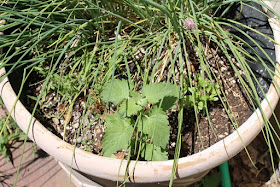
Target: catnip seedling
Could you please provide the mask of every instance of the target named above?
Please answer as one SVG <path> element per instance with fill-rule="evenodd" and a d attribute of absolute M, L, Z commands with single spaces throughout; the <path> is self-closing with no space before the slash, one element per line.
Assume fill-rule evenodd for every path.
<path fill-rule="evenodd" d="M 120 150 L 125 150 L 132 149 L 131 153 L 135 153 L 135 157 L 138 150 L 140 152 L 140 156 L 144 159 L 149 161 L 168 160 L 167 147 L 169 140 L 169 124 L 168 117 L 166 113 L 168 109 L 174 107 L 179 97 L 179 87 L 171 83 L 166 82 L 156 83 L 151 83 L 143 86 L 140 93 L 129 89 L 127 81 L 123 80 L 115 80 L 111 83 L 106 83 L 101 94 L 101 96 L 105 102 L 120 106 L 114 114 L 106 114 L 105 124 L 106 128 L 104 138 L 102 143 L 104 156 L 111 157 L 116 152 Z"/>

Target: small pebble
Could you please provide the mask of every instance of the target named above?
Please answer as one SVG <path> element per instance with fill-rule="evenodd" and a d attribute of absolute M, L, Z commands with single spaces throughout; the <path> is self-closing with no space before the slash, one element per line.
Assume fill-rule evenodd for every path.
<path fill-rule="evenodd" d="M 83 139 L 84 138 L 80 136 L 77 138 L 77 143 L 81 143 L 81 142 Z M 76 140 L 72 140 L 75 142 Z"/>
<path fill-rule="evenodd" d="M 140 48 L 140 52 L 143 54 L 145 54 L 145 50 L 142 46 L 142 48 Z"/>
<path fill-rule="evenodd" d="M 63 126 L 65 124 L 65 120 L 61 119 L 60 122 Z"/>
<path fill-rule="evenodd" d="M 102 144 L 101 141 L 98 141 L 97 146 L 97 148 L 101 149 L 102 148 Z"/>
<path fill-rule="evenodd" d="M 87 141 L 87 139 L 88 141 L 87 136 L 83 136 L 82 139 L 82 141 Z"/>
<path fill-rule="evenodd" d="M 219 137 L 218 138 L 222 139 L 222 138 L 226 137 L 222 134 L 217 136 Z"/>
<path fill-rule="evenodd" d="M 87 140 L 91 140 L 93 137 L 93 135 L 91 134 L 87 134 Z"/>
<path fill-rule="evenodd" d="M 102 132 L 100 128 L 99 128 L 98 129 L 97 128 L 95 132 L 97 133 L 95 134 L 101 134 Z"/>
<path fill-rule="evenodd" d="M 221 70 L 222 72 L 227 70 L 227 67 L 221 67 Z"/>
<path fill-rule="evenodd" d="M 84 128 L 85 127 L 91 122 L 87 119 L 89 118 L 86 118 L 83 124 Z"/>
<path fill-rule="evenodd" d="M 75 111 L 79 111 L 80 106 L 78 105 L 80 104 L 76 104 L 75 106 L 74 104 L 74 109 Z"/>
<path fill-rule="evenodd" d="M 55 125 L 59 125 L 59 120 L 56 118 L 52 118 L 52 120 Z"/>
<path fill-rule="evenodd" d="M 58 97 L 56 95 L 53 99 L 53 102 L 56 103 L 58 102 Z"/>
<path fill-rule="evenodd" d="M 73 126 L 73 128 L 77 129 L 79 127 L 79 123 L 75 123 L 71 126 Z"/>
<path fill-rule="evenodd" d="M 83 109 L 85 109 L 86 106 L 84 105 L 86 105 L 84 101 L 83 100 L 80 104 Z"/>

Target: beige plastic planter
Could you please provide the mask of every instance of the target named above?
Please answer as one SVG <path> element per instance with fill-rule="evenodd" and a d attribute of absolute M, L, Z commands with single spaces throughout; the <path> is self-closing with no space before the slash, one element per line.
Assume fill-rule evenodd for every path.
<path fill-rule="evenodd" d="M 27 132 L 29 122 L 31 119 L 31 126 L 28 135 L 38 146 L 58 160 L 66 165 L 71 166 L 79 171 L 102 179 L 115 181 L 118 180 L 123 180 L 127 163 L 124 159 L 123 163 L 120 159 L 108 158 L 96 155 L 79 149 L 75 149 L 75 154 L 73 162 L 72 161 L 74 146 L 66 143 L 46 129 L 41 123 L 31 116 L 22 103 L 18 101 L 13 109 L 17 96 L 14 92 L 7 78 L 5 78 L 0 84 L 1 96 L 8 110 L 12 112 L 12 116 L 24 132 Z M 207 173 L 211 169 L 230 159 L 238 153 L 244 148 L 242 140 L 246 146 L 258 135 L 264 124 L 259 110 L 256 110 L 250 117 L 237 131 L 210 147 L 196 154 L 179 159 L 178 170 L 175 177 L 178 184 L 182 183 L 186 184 L 195 182 Z M 130 163 L 129 170 L 131 173 L 135 165 L 135 169 L 131 177 L 131 182 L 140 183 L 156 183 L 169 181 L 171 174 L 173 163 L 172 159 L 167 161 L 156 161 L 152 162 L 142 161 L 137 162 L 133 161 Z M 279 95 L 274 86 L 272 85 L 267 94 L 268 101 L 262 101 L 262 107 L 266 116 L 270 117 L 279 99 Z M 279 22 L 274 18 L 270 19 L 276 42 L 280 43 L 280 33 Z M 280 63 L 280 46 L 276 46 L 276 54 L 277 62 Z M 275 84 L 280 85 L 280 78 L 275 78 Z M 6 71 L 1 68 L 0 73 L 2 76 Z M 278 69 L 280 70 L 279 64 Z"/>

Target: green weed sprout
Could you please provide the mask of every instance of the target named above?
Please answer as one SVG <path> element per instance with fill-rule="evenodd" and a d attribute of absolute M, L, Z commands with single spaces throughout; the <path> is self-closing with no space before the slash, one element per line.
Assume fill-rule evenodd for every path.
<path fill-rule="evenodd" d="M 195 77 L 195 82 L 193 87 L 188 87 L 187 89 L 187 93 L 185 97 L 185 107 L 188 108 L 194 108 L 194 106 L 197 106 L 197 109 L 205 114 L 206 112 L 207 102 L 210 101 L 218 101 L 219 99 L 218 95 L 220 94 L 219 87 L 219 85 L 217 84 L 211 83 L 211 82 L 204 79 L 201 75 L 197 74 Z"/>

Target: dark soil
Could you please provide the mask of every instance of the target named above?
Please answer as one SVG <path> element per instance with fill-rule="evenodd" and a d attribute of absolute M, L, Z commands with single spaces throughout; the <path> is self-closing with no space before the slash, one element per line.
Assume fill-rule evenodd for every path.
<path fill-rule="evenodd" d="M 220 72 L 220 79 L 223 85 L 223 88 L 227 98 L 226 100 L 229 104 L 232 111 L 229 115 L 227 113 L 221 102 L 215 103 L 210 103 L 209 114 L 209 120 L 207 115 L 199 115 L 199 119 L 197 125 L 194 112 L 195 111 L 185 110 L 184 119 L 184 125 L 182 131 L 182 147 L 181 156 L 186 156 L 201 151 L 206 148 L 209 147 L 220 140 L 224 138 L 234 131 L 235 127 L 237 127 L 246 121 L 252 112 L 250 105 L 247 100 L 245 95 L 241 88 L 240 84 L 238 80 L 234 75 L 233 71 L 229 65 L 222 60 L 216 63 L 210 59 L 210 63 L 214 71 Z M 177 119 L 170 120 L 175 122 L 174 126 L 171 122 L 171 134 L 170 141 L 175 143 L 177 136 Z M 230 119 L 232 119 L 236 122 L 233 124 Z"/>

